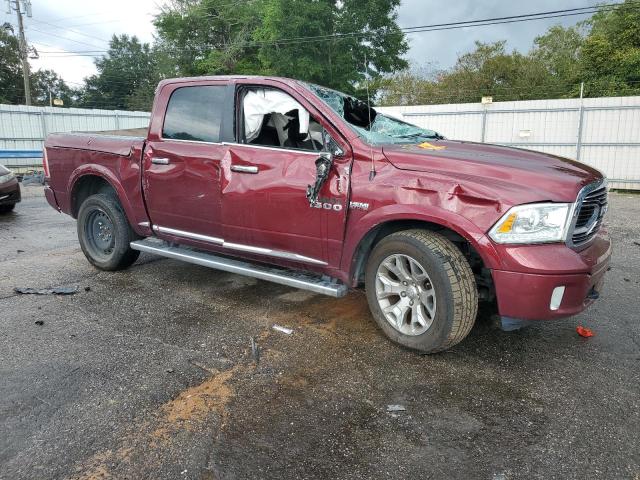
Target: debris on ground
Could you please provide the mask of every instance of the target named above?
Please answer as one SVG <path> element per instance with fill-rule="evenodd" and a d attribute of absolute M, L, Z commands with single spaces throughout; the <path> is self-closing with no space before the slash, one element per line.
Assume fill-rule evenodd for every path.
<path fill-rule="evenodd" d="M 505 332 L 511 332 L 521 330 L 521 329 L 531 325 L 531 321 L 513 318 L 504 316 L 494 315 L 493 318 L 494 324 L 496 324 L 499 329 Z"/>
<path fill-rule="evenodd" d="M 43 289 L 37 289 L 25 287 L 14 287 L 14 292 L 18 294 L 24 294 L 47 295 L 69 295 L 74 294 L 78 292 L 78 287 L 58 287 Z"/>
<path fill-rule="evenodd" d="M 577 326 L 576 331 L 579 335 L 586 338 L 595 336 L 591 329 L 584 327 L 580 325 L 581 326 Z"/>
<path fill-rule="evenodd" d="M 390 404 L 392 405 L 387 405 L 387 407 L 386 411 L 389 412 L 401 412 L 406 411 L 406 409 L 403 405 L 395 404 Z"/>
<path fill-rule="evenodd" d="M 85 286 L 84 288 L 85 292 L 87 292 L 91 291 L 91 287 L 89 286 Z"/>
<path fill-rule="evenodd" d="M 168 368 L 164 371 L 167 373 L 173 373 L 174 371 L 174 369 L 172 368 Z"/>
<path fill-rule="evenodd" d="M 24 250 L 19 249 L 18 248 L 16 252 L 19 254 L 20 253 L 24 253 Z"/>
<path fill-rule="evenodd" d="M 250 337 L 250 339 L 252 355 L 257 366 L 259 364 L 260 356 L 260 350 L 254 338 L 255 337 Z"/>
<path fill-rule="evenodd" d="M 44 325 L 44 321 L 42 320 L 36 320 L 34 323 L 39 326 L 40 326 Z"/>
<path fill-rule="evenodd" d="M 640 241 L 634 241 L 633 243 L 638 246 L 640 246 Z"/>
<path fill-rule="evenodd" d="M 293 333 L 293 329 L 292 329 L 275 324 L 271 327 L 275 330 L 279 331 L 288 335 L 290 335 Z"/>

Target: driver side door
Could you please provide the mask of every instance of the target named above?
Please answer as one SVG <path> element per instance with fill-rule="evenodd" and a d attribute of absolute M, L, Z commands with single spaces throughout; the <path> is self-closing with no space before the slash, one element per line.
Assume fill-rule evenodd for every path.
<path fill-rule="evenodd" d="M 294 263 L 298 266 L 322 266 L 334 264 L 336 255 L 329 255 L 327 239 L 329 232 L 343 231 L 346 218 L 348 191 L 348 174 L 350 159 L 346 154 L 340 158 L 336 158 L 327 180 L 321 189 L 318 202 L 311 206 L 306 194 L 308 185 L 313 185 L 316 179 L 316 160 L 321 153 L 315 149 L 295 148 L 283 145 L 248 143 L 242 137 L 244 128 L 236 128 L 238 137 L 235 143 L 228 145 L 228 153 L 223 162 L 221 183 L 223 232 L 226 247 L 280 263 Z M 319 114 L 303 104 L 304 99 L 294 97 L 310 113 L 311 121 L 321 125 Z M 236 114 L 238 125 L 242 120 L 242 108 L 236 105 Z M 293 97 L 294 92 L 284 92 Z"/>

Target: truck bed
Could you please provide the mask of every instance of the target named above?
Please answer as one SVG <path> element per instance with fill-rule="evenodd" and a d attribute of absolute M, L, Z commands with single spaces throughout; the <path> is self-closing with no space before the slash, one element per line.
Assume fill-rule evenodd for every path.
<path fill-rule="evenodd" d="M 146 224 L 148 220 L 142 197 L 141 182 L 141 160 L 147 138 L 127 133 L 141 133 L 139 129 L 117 131 L 124 134 L 115 135 L 110 132 L 62 133 L 49 135 L 45 142 L 45 147 L 50 175 L 51 203 L 61 211 L 74 216 L 77 212 L 76 199 L 83 194 L 94 193 L 98 181 L 111 186 L 118 196 L 132 226 L 138 234 L 145 235 L 149 233 L 141 224 Z M 82 177 L 82 182 L 75 181 Z"/>
<path fill-rule="evenodd" d="M 89 150 L 96 152 L 108 153 L 121 156 L 129 156 L 133 150 L 142 149 L 144 145 L 145 140 L 144 136 L 121 134 L 116 135 L 111 132 L 73 132 L 69 133 L 50 134 L 47 138 L 45 146 L 48 148 L 63 148 Z M 129 130 L 121 130 L 117 132 L 134 132 L 139 133 L 141 129 L 133 129 Z"/>

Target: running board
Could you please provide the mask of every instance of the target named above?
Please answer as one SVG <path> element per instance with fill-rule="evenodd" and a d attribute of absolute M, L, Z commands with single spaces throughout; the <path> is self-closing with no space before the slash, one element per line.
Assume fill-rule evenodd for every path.
<path fill-rule="evenodd" d="M 153 238 L 148 238 L 129 243 L 132 249 L 224 271 L 247 276 L 314 292 L 338 298 L 347 295 L 348 287 L 329 277 L 275 267 L 268 266 L 227 258 L 203 251 L 183 246 L 173 246 L 161 240 Z"/>

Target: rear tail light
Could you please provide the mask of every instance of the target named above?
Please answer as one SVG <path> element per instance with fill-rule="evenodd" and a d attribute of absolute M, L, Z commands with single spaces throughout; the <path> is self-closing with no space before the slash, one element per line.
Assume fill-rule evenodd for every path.
<path fill-rule="evenodd" d="M 48 160 L 46 148 L 43 148 L 43 166 L 45 178 L 49 178 L 50 176 Z"/>

